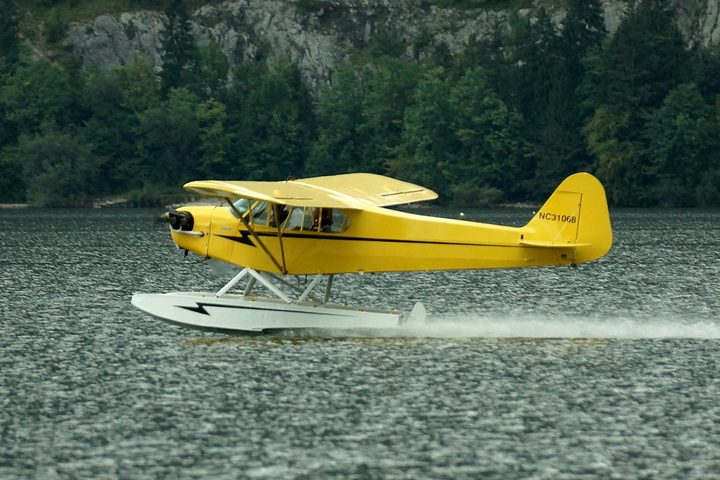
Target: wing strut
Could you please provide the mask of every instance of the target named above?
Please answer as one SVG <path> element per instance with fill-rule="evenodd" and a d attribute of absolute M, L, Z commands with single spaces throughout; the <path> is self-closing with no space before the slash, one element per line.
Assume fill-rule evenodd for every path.
<path fill-rule="evenodd" d="M 275 218 L 275 222 L 277 226 L 278 234 L 278 239 L 280 248 L 282 264 L 282 272 L 285 273 L 287 272 L 286 263 L 282 233 L 284 224 L 287 219 L 281 220 L 280 212 L 280 208 L 278 204 L 272 204 Z"/>
<path fill-rule="evenodd" d="M 264 244 L 252 227 L 251 224 L 243 214 L 239 212 L 229 197 L 224 197 L 230 206 L 238 215 L 244 225 L 255 240 L 261 247 L 282 274 L 287 274 L 287 270 L 285 261 L 284 252 L 282 240 L 279 236 L 282 255 L 282 265 L 272 254 Z M 252 218 L 252 208 L 248 202 L 249 207 L 248 212 L 248 216 Z"/>

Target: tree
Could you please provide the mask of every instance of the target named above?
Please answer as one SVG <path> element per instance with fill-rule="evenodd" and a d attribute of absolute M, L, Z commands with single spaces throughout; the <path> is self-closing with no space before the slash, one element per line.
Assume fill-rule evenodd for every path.
<path fill-rule="evenodd" d="M 27 188 L 27 199 L 31 204 L 39 206 L 85 206 L 90 204 L 94 195 L 98 192 L 97 183 L 99 172 L 97 160 L 86 145 L 82 143 L 77 135 L 54 131 L 32 137 L 26 136 L 21 139 L 18 152 L 23 161 L 25 181 Z"/>
<path fill-rule="evenodd" d="M 402 139 L 404 110 L 412 103 L 412 94 L 424 66 L 409 64 L 387 56 L 372 58 L 360 56 L 356 60 L 357 65 L 341 68 L 333 78 L 333 84 L 322 91 L 318 107 L 319 137 L 307 162 L 308 171 L 319 174 L 342 173 L 362 171 L 382 174 L 386 171 Z"/>
<path fill-rule="evenodd" d="M 229 164 L 227 158 L 227 153 L 231 140 L 231 135 L 226 132 L 225 125 L 227 117 L 226 107 L 215 99 L 211 98 L 206 101 L 198 104 L 196 108 L 196 116 L 199 126 L 200 151 L 202 155 L 198 169 L 204 176 L 212 178 L 220 178 L 227 177 L 230 171 Z"/>
<path fill-rule="evenodd" d="M 454 114 L 451 103 L 451 86 L 445 81 L 444 70 L 440 68 L 430 71 L 421 79 L 413 93 L 414 103 L 407 108 L 405 112 L 402 140 L 395 157 L 390 163 L 390 173 L 399 178 L 426 186 L 436 191 L 443 197 L 447 197 L 452 183 L 451 172 L 455 153 L 459 148 L 459 140 L 455 135 Z"/>
<path fill-rule="evenodd" d="M 385 55 L 362 67 L 361 73 L 363 77 L 362 114 L 357 129 L 357 137 L 355 141 L 359 143 L 359 156 L 355 169 L 380 174 L 386 171 L 394 152 L 402 140 L 403 120 L 407 107 L 412 104 L 413 98 L 412 94 L 424 69 L 416 64 L 409 64 Z"/>
<path fill-rule="evenodd" d="M 320 97 L 316 110 L 318 119 L 318 139 L 313 145 L 305 165 L 306 175 L 327 175 L 362 171 L 361 158 L 362 142 L 359 138 L 358 129 L 362 121 L 363 103 L 363 92 L 360 78 L 351 65 L 340 67 L 333 76 L 332 83 L 321 90 Z"/>
<path fill-rule="evenodd" d="M 647 190 L 651 182 L 652 170 L 646 150 L 644 131 L 648 118 L 661 104 L 670 90 L 680 84 L 689 71 L 689 56 L 671 10 L 665 0 L 640 0 L 621 23 L 613 37 L 607 39 L 599 49 L 591 49 L 585 57 L 586 76 L 580 90 L 589 120 L 583 130 L 588 143 L 588 150 L 597 157 L 598 172 L 609 187 L 611 199 L 620 205 L 645 205 L 652 200 Z"/>
<path fill-rule="evenodd" d="M 158 77 L 152 66 L 143 58 L 134 59 L 127 67 L 117 70 L 117 74 L 119 85 L 123 93 L 123 105 L 135 113 L 139 113 L 158 106 L 161 102 L 160 91 L 160 85 Z"/>
<path fill-rule="evenodd" d="M 90 68 L 85 76 L 80 102 L 89 117 L 77 131 L 97 159 L 101 174 L 98 189 L 106 193 L 118 193 L 131 186 L 134 182 L 135 172 L 125 167 L 135 162 L 136 132 L 138 124 L 138 119 L 134 112 L 126 106 L 126 99 L 130 93 L 125 91 L 122 80 L 125 75 L 124 69 L 103 70 L 98 68 Z"/>
<path fill-rule="evenodd" d="M 0 11 L 4 13 L 0 17 L 0 57 L 4 57 L 7 66 L 13 66 L 19 59 L 20 44 L 18 35 L 19 19 L 19 14 L 16 0 L 0 0 Z"/>
<path fill-rule="evenodd" d="M 648 183 L 648 175 L 643 146 L 639 141 L 633 140 L 634 136 L 629 128 L 630 122 L 630 114 L 626 113 L 621 115 L 617 114 L 607 107 L 603 106 L 596 110 L 595 114 L 585 127 L 584 132 L 587 138 L 589 152 L 597 158 L 596 172 L 598 176 L 605 186 L 611 202 L 619 206 L 643 206 L 649 203 L 645 189 Z"/>
<path fill-rule="evenodd" d="M 229 93 L 229 101 L 225 104 L 233 106 L 228 111 L 228 130 L 234 133 L 231 162 L 242 178 L 262 180 L 274 180 L 297 176 L 303 173 L 305 161 L 315 138 L 315 124 L 311 96 L 300 76 L 299 69 L 286 59 L 278 58 L 266 69 L 255 67 L 242 67 L 237 70 L 235 82 Z"/>
<path fill-rule="evenodd" d="M 651 163 L 654 183 L 651 192 L 659 204 L 664 206 L 689 207 L 697 205 L 697 190 L 703 179 L 710 171 L 708 161 L 720 145 L 716 131 L 711 131 L 711 108 L 705 103 L 699 90 L 694 83 L 681 85 L 670 92 L 660 108 L 654 112 L 646 128 L 646 135 L 648 139 L 648 156 Z"/>
<path fill-rule="evenodd" d="M 0 149 L 0 203 L 21 203 L 26 201 L 25 175 L 23 175 L 23 166 L 24 158 L 16 145 L 13 145 Z"/>
<path fill-rule="evenodd" d="M 600 50 L 594 50 L 585 62 L 587 73 L 582 89 L 585 106 L 591 111 L 601 105 L 607 105 L 619 112 L 647 112 L 658 108 L 669 91 L 682 82 L 688 71 L 689 54 L 686 50 L 672 10 L 668 6 L 665 0 L 641 0 L 622 21 L 614 35 L 605 42 Z"/>
<path fill-rule="evenodd" d="M 5 106 L 7 119 L 14 123 L 17 127 L 19 134 L 33 135 L 43 128 L 50 129 L 54 127 L 67 125 L 75 110 L 76 94 L 65 75 L 62 71 L 46 60 L 42 59 L 17 68 L 13 75 L 9 77 L 6 84 L 0 91 L 0 100 Z"/>
<path fill-rule="evenodd" d="M 166 12 L 167 18 L 166 26 L 162 33 L 162 70 L 160 74 L 163 98 L 167 96 L 172 88 L 186 87 L 193 91 L 199 90 L 199 84 L 200 56 L 192 32 L 192 27 L 188 13 L 182 0 L 172 0 Z"/>
<path fill-rule="evenodd" d="M 226 86 L 228 82 L 229 63 L 227 58 L 217 43 L 212 42 L 207 45 L 198 49 L 200 64 L 200 72 L 199 77 L 201 90 L 203 94 L 209 95 L 218 92 Z"/>
<path fill-rule="evenodd" d="M 520 193 L 525 181 L 530 178 L 526 163 L 527 147 L 523 139 L 523 124 L 521 115 L 509 109 L 490 87 L 483 68 L 469 69 L 451 91 L 452 110 L 454 114 L 454 132 L 459 141 L 459 149 L 450 170 L 452 177 L 452 197 L 455 204 L 473 205 L 493 203 L 514 198 Z"/>
<path fill-rule="evenodd" d="M 607 35 L 603 14 L 603 10 L 600 0 L 569 0 L 568 11 L 561 24 L 561 32 L 562 54 L 565 60 L 570 86 L 573 90 L 579 86 L 584 75 L 584 69 L 581 60 L 591 48 L 598 47 Z"/>
<path fill-rule="evenodd" d="M 199 170 L 198 158 L 200 158 L 199 147 L 200 147 L 199 128 L 196 111 L 199 100 L 197 96 L 184 87 L 170 90 L 167 100 L 161 103 L 158 107 L 152 108 L 138 114 L 139 124 L 137 128 L 138 142 L 138 157 L 137 173 L 145 186 L 153 185 L 157 186 L 178 187 L 184 183 L 197 177 Z"/>

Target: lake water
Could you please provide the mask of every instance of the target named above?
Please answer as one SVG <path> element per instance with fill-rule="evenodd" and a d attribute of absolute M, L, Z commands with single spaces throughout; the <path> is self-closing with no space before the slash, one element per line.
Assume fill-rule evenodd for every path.
<path fill-rule="evenodd" d="M 192 331 L 151 318 L 130 306 L 131 293 L 218 289 L 226 279 L 215 276 L 201 259 L 181 256 L 152 210 L 0 210 L 0 478 L 187 479 L 638 479 L 720 479 L 720 211 L 612 211 L 615 244 L 608 257 L 574 268 L 396 274 L 336 277 L 336 300 L 362 305 L 408 309 L 417 301 L 424 302 L 432 319 L 427 325 L 376 335 L 325 334 L 247 337 Z M 531 218 L 531 210 L 492 210 L 467 211 L 465 219 L 519 225 Z M 455 217 L 458 211 L 433 212 Z"/>

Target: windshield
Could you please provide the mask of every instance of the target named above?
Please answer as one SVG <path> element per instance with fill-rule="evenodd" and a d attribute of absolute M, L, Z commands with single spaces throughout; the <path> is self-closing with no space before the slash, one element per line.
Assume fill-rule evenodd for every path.
<path fill-rule="evenodd" d="M 236 218 L 238 217 L 238 211 L 242 216 L 247 212 L 248 208 L 248 200 L 244 198 L 240 198 L 232 203 L 233 207 L 227 207 Z"/>
<path fill-rule="evenodd" d="M 265 223 L 266 221 L 268 206 L 267 202 L 261 201 L 255 201 L 252 205 L 252 211 L 253 221 L 256 223 Z M 248 207 L 248 199 L 243 198 L 239 198 L 232 203 L 232 207 L 228 207 L 232 214 L 238 219 L 238 213 L 244 217 L 247 217 Z"/>

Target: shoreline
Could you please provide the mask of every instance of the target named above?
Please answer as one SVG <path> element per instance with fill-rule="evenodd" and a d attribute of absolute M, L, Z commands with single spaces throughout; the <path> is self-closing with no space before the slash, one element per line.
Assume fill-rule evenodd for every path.
<path fill-rule="evenodd" d="M 29 204 L 18 203 L 6 204 L 1 204 L 0 202 L 0 209 L 13 209 L 28 208 Z"/>

